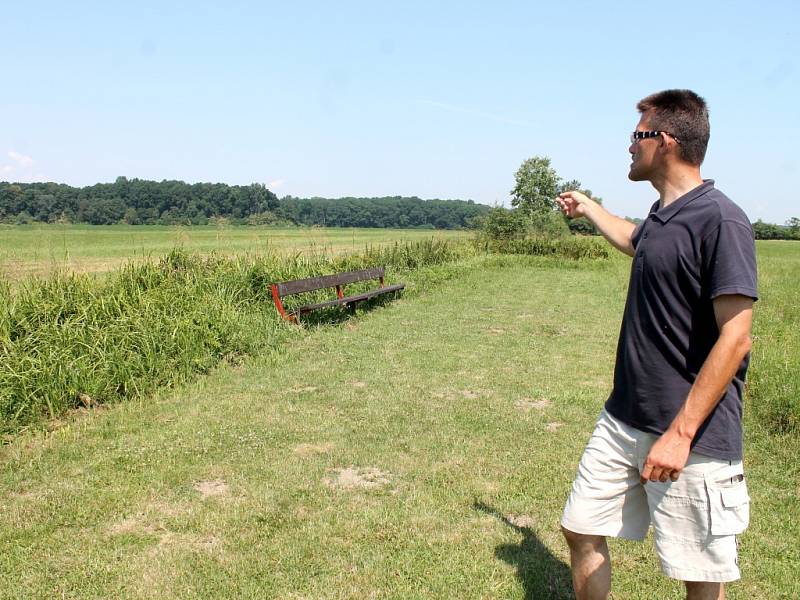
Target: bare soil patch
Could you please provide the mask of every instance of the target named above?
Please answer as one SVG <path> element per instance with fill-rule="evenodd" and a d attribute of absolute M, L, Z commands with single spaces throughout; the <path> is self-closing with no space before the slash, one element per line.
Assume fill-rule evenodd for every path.
<path fill-rule="evenodd" d="M 524 528 L 530 528 L 534 526 L 535 522 L 532 516 L 521 514 L 515 514 L 511 514 L 505 515 L 505 519 L 511 524 L 517 527 Z"/>
<path fill-rule="evenodd" d="M 224 496 L 228 494 L 230 490 L 229 486 L 223 479 L 216 479 L 214 480 L 201 481 L 194 484 L 193 487 L 197 492 L 199 492 L 204 499 L 209 497 Z"/>
<path fill-rule="evenodd" d="M 155 534 L 167 531 L 166 525 L 162 524 L 162 519 L 174 519 L 190 513 L 190 507 L 172 504 L 159 500 L 146 504 L 135 513 L 111 525 L 107 530 L 113 535 L 133 533 L 140 534 Z"/>
<path fill-rule="evenodd" d="M 564 425 L 562 424 L 564 423 L 559 422 L 550 422 L 545 426 L 546 431 L 551 432 L 555 432 Z"/>
<path fill-rule="evenodd" d="M 143 512 L 136 515 L 127 517 L 111 526 L 108 530 L 110 534 L 115 535 L 133 534 L 148 535 L 159 534 L 165 532 L 166 528 L 159 524 L 148 523 Z"/>
<path fill-rule="evenodd" d="M 327 486 L 335 489 L 346 490 L 366 489 L 367 490 L 385 487 L 391 483 L 390 474 L 382 471 L 376 468 L 369 467 L 365 468 L 353 467 L 339 469 L 335 469 L 323 481 Z"/>

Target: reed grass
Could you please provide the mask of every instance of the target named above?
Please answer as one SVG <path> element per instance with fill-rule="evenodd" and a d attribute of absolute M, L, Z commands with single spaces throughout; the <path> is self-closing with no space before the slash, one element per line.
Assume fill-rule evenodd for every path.
<path fill-rule="evenodd" d="M 601 239 L 592 237 L 572 236 L 558 237 L 494 238 L 485 237 L 480 239 L 479 246 L 486 251 L 504 254 L 556 257 L 570 260 L 609 259 L 612 251 L 607 243 Z"/>
<path fill-rule="evenodd" d="M 7 434 L 58 416 L 73 408 L 146 395 L 158 387 L 172 385 L 208 371 L 222 361 L 234 361 L 254 353 L 277 348 L 291 331 L 280 322 L 269 294 L 269 283 L 384 265 L 391 277 L 424 267 L 451 263 L 475 252 L 468 243 L 431 239 L 384 246 L 371 246 L 358 253 L 341 256 L 308 253 L 247 255 L 231 257 L 217 255 L 203 256 L 176 249 L 157 262 L 128 264 L 101 281 L 87 274 L 57 274 L 44 279 L 29 279 L 12 289 L 5 283 L 0 288 L 0 431 Z M 376 283 L 366 282 L 352 288 L 353 293 Z M 309 302 L 309 297 L 299 297 L 295 302 Z M 321 298 L 325 291 L 310 295 Z"/>

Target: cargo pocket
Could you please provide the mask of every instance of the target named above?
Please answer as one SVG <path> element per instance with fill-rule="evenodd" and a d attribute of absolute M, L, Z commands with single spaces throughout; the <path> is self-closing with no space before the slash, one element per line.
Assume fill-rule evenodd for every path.
<path fill-rule="evenodd" d="M 712 535 L 736 535 L 742 533 L 747 527 L 749 523 L 749 508 L 750 500 L 743 474 L 740 472 L 723 480 L 712 480 L 706 479 L 706 485 L 709 501 Z"/>

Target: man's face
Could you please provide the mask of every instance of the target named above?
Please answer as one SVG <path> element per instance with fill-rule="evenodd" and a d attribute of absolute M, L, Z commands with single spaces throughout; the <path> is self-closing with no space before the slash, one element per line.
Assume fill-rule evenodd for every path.
<path fill-rule="evenodd" d="M 658 151 L 662 141 L 661 136 L 634 141 L 629 147 L 629 151 L 632 159 L 628 176 L 631 181 L 648 181 L 657 170 L 659 166 L 660 158 Z M 648 131 L 652 129 L 649 125 L 647 115 L 643 115 L 636 127 L 635 131 Z"/>

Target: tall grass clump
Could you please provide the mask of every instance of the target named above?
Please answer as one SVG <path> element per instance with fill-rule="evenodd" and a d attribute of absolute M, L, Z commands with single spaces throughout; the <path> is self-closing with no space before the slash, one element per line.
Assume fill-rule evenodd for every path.
<path fill-rule="evenodd" d="M 0 374 L 0 415 L 5 432 L 60 413 L 81 403 L 108 402 L 144 394 L 160 386 L 184 380 L 193 374 L 207 371 L 224 358 L 250 354 L 260 345 L 258 330 L 268 336 L 270 319 L 264 306 L 246 306 L 240 301 L 237 286 L 225 284 L 233 273 L 222 262 L 215 263 L 174 252 L 158 264 L 127 266 L 103 283 L 85 275 L 58 275 L 45 280 L 29 281 L 9 296 L 3 316 Z"/>
<path fill-rule="evenodd" d="M 58 274 L 46 279 L 29 279 L 13 289 L 3 283 L 0 287 L 0 432 L 8 433 L 55 416 L 82 404 L 106 403 L 147 394 L 159 387 L 183 381 L 220 363 L 280 345 L 291 330 L 281 324 L 271 299 L 269 283 L 384 265 L 390 277 L 426 266 L 453 262 L 473 251 L 467 244 L 435 240 L 365 249 L 364 253 L 337 257 L 315 254 L 240 256 L 233 258 L 193 255 L 177 249 L 156 263 L 129 264 L 100 281 L 88 275 Z"/>
<path fill-rule="evenodd" d="M 575 260 L 608 259 L 611 255 L 608 244 L 604 240 L 592 237 L 574 236 L 546 237 L 538 236 L 519 238 L 490 238 L 486 237 L 479 239 L 478 244 L 483 251 L 496 253 L 551 257 Z"/>
<path fill-rule="evenodd" d="M 467 243 L 432 238 L 425 240 L 403 243 L 373 247 L 368 247 L 363 254 L 364 259 L 375 264 L 385 265 L 390 269 L 400 272 L 409 271 L 424 267 L 450 263 L 475 254 L 475 250 Z"/>

